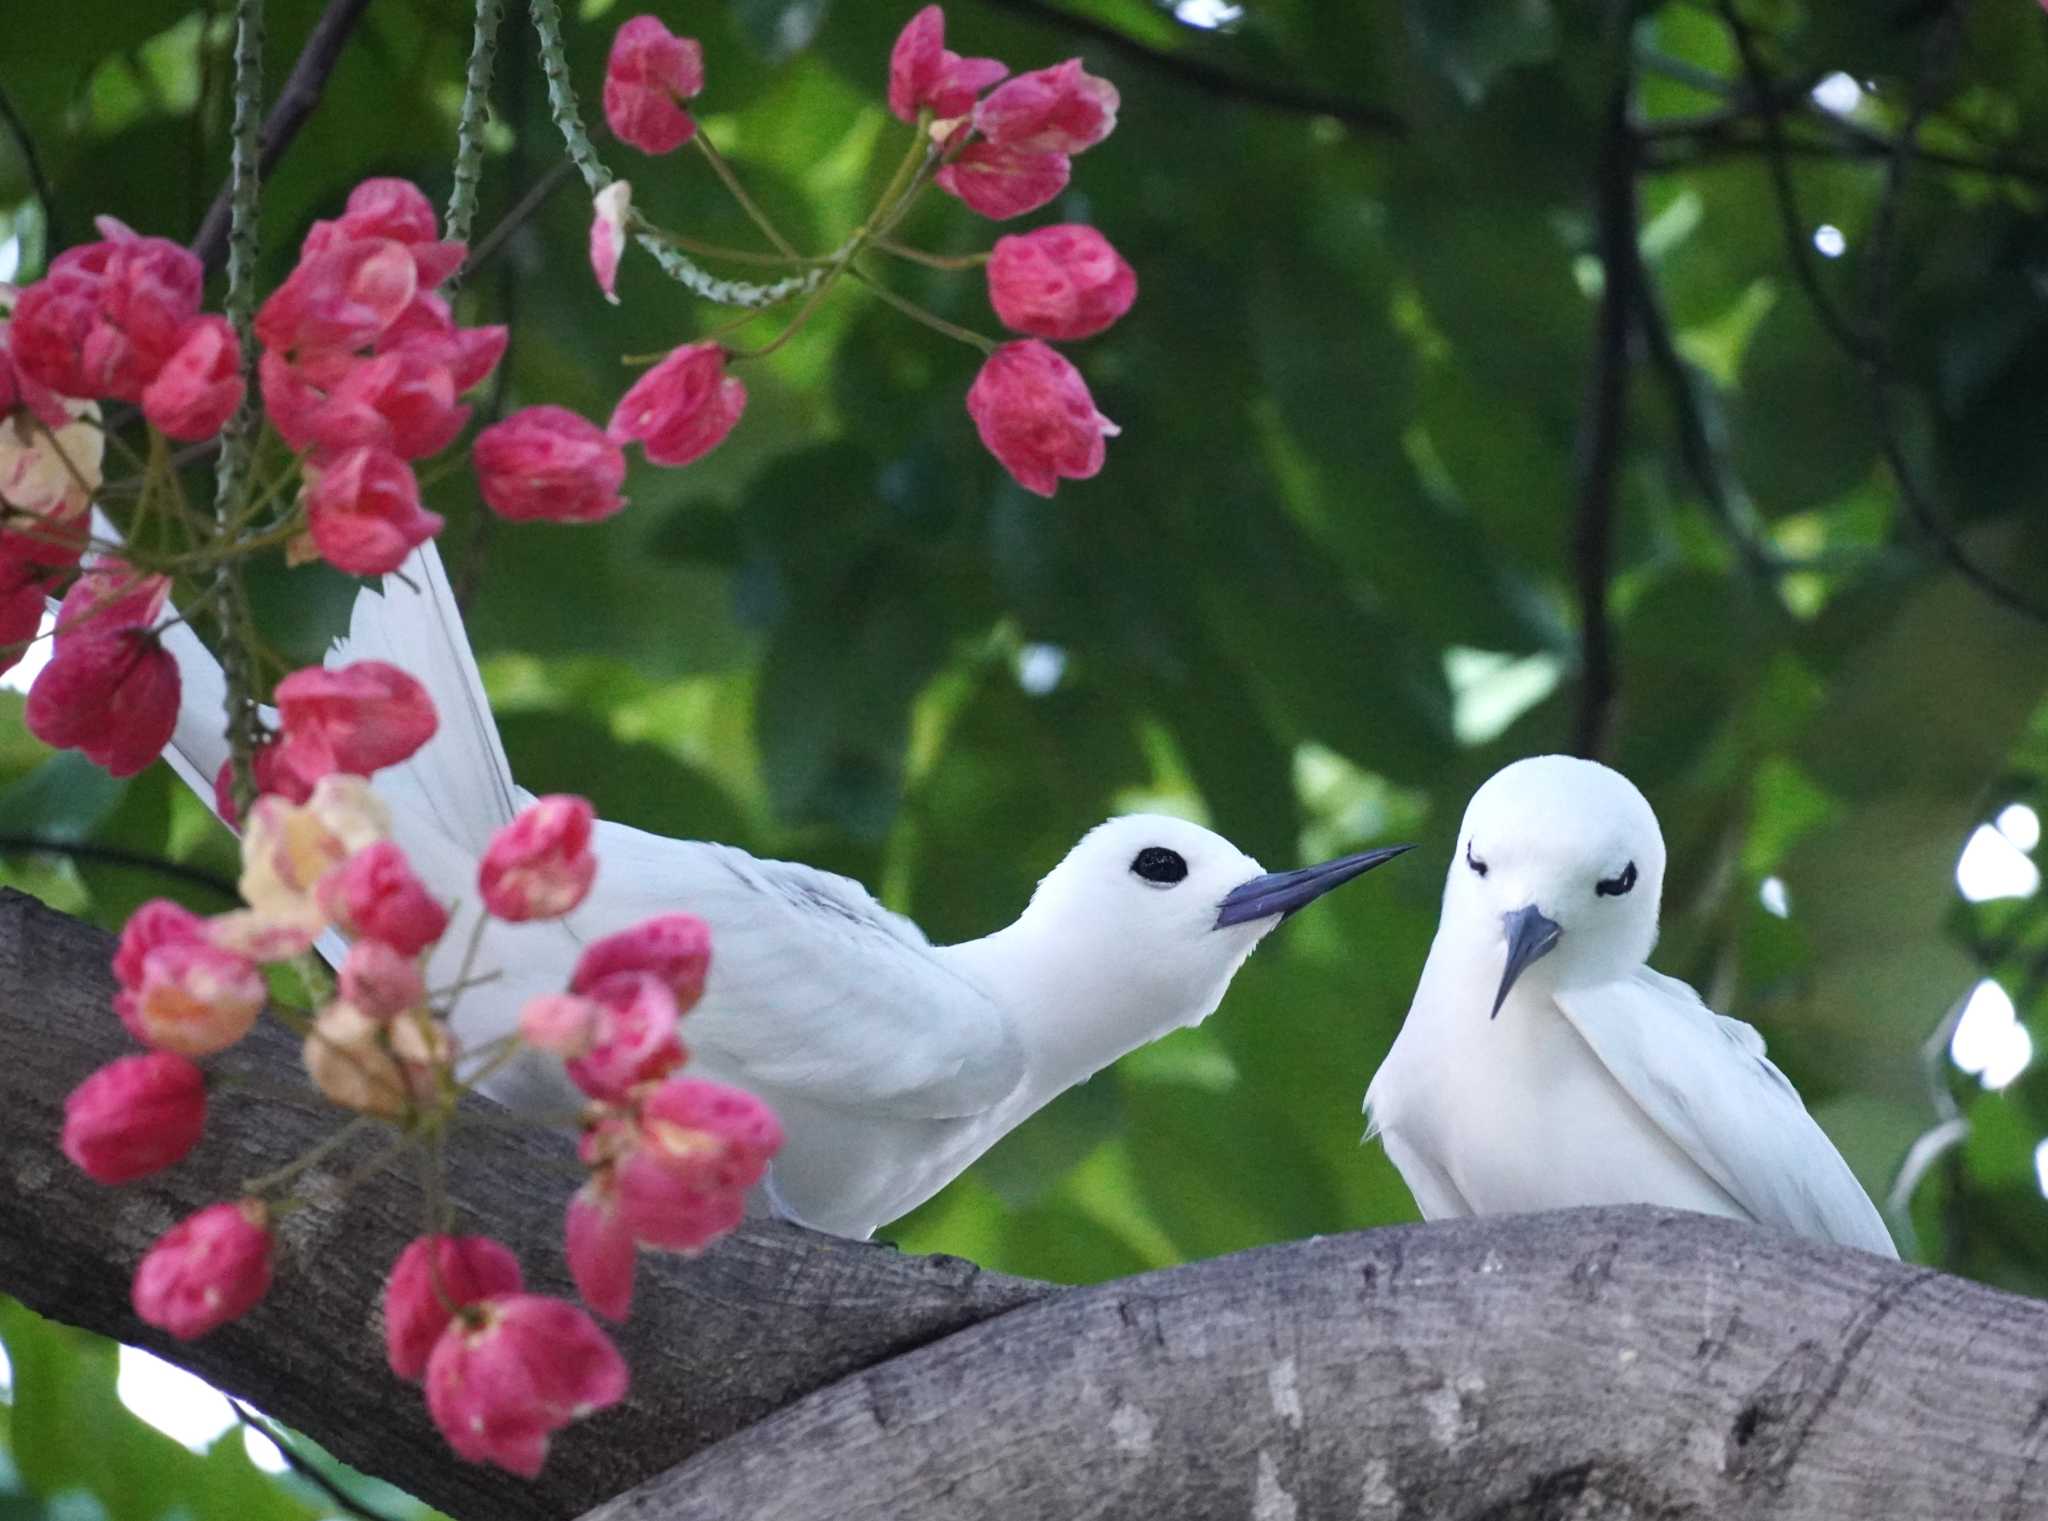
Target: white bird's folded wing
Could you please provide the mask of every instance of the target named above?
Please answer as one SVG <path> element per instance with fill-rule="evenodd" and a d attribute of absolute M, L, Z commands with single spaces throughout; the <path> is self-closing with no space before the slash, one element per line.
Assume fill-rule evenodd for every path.
<path fill-rule="evenodd" d="M 1840 1154 L 1807 1112 L 1791 1082 L 1765 1057 L 1763 1039 L 1752 1027 L 1709 1010 L 1689 985 L 1646 968 L 1624 980 L 1558 993 L 1557 1005 L 1626 1093 L 1664 1133 L 1759 1222 L 1896 1258 L 1897 1252 L 1878 1212 Z"/>
<path fill-rule="evenodd" d="M 683 1024 L 684 1041 L 720 1076 L 739 1084 L 796 1095 L 817 1104 L 917 1119 L 955 1118 L 979 1113 L 1006 1097 L 1023 1077 L 1024 1055 L 1002 1011 L 983 990 L 941 963 L 916 925 L 884 908 L 856 882 L 799 864 L 758 859 L 733 847 L 668 839 L 604 822 L 593 845 L 601 865 L 592 898 L 567 923 L 586 942 L 655 914 L 682 910 L 706 920 L 712 931 L 711 967 L 704 1000 Z"/>

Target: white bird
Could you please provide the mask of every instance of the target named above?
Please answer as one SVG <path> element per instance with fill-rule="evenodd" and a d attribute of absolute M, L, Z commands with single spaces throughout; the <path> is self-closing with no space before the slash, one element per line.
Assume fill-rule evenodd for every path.
<path fill-rule="evenodd" d="M 1439 928 L 1403 1027 L 1365 1095 L 1369 1120 L 1427 1219 L 1642 1202 L 1749 1220 L 1892 1257 L 1898 1254 L 1876 1208 L 1749 1025 L 1711 1012 L 1691 987 L 1644 965 L 1656 939 L 1666 853 L 1654 811 L 1628 779 L 1592 761 L 1546 755 L 1509 764 L 1478 789 L 1467 808 L 1446 885 Z"/>
<path fill-rule="evenodd" d="M 850 880 L 795 863 L 762 860 L 725 845 L 664 838 L 606 821 L 596 827 L 597 882 L 583 905 L 557 923 L 485 924 L 474 969 L 498 979 L 460 996 L 451 1021 L 467 1047 L 510 1032 L 527 998 L 563 987 L 583 944 L 659 913 L 689 911 L 709 923 L 713 958 L 704 998 L 683 1024 L 693 1073 L 747 1088 L 774 1106 L 787 1137 L 769 1177 L 769 1198 L 782 1213 L 821 1230 L 861 1238 L 930 1197 L 1042 1104 L 1134 1049 L 1213 1012 L 1245 957 L 1290 912 L 1407 848 L 1381 849 L 1274 875 L 1212 831 L 1178 819 L 1137 814 L 1098 825 L 1045 877 L 1015 923 L 978 940 L 941 948 Z M 434 895 L 457 907 L 428 965 L 429 986 L 452 985 L 477 918 L 476 865 L 490 838 L 532 798 L 514 784 L 446 576 L 431 543 L 355 603 L 350 634 L 327 658 L 330 666 L 370 657 L 400 666 L 425 684 L 441 719 L 437 735 L 408 762 L 378 773 L 372 785 L 394 814 L 393 836 Z M 184 674 L 183 706 L 170 760 L 204 799 L 225 756 L 220 668 L 187 627 L 163 633 Z M 492 1084 L 494 1095 L 527 1110 L 572 1111 L 576 1100 L 552 1058 L 535 1057 Z M 333 961 L 344 949 L 331 935 L 321 949 Z"/>

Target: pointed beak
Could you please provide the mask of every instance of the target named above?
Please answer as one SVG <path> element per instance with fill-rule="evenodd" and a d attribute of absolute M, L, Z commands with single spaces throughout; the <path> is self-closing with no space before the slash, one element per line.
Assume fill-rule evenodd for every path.
<path fill-rule="evenodd" d="M 1219 929 L 1271 916 L 1291 914 L 1328 891 L 1413 848 L 1405 844 L 1365 852 L 1291 871 L 1265 874 L 1252 879 L 1231 890 L 1220 903 L 1214 927 Z"/>
<path fill-rule="evenodd" d="M 1561 926 L 1543 914 L 1534 904 L 1503 915 L 1507 952 L 1505 968 L 1490 1018 L 1495 1018 L 1514 984 L 1527 968 L 1555 948 L 1562 934 Z"/>

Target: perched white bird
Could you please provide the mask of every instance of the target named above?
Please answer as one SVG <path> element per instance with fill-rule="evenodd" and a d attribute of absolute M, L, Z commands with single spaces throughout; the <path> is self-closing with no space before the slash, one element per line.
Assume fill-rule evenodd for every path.
<path fill-rule="evenodd" d="M 588 899 L 560 922 L 484 925 L 474 969 L 498 979 L 460 996 L 451 1022 L 468 1047 L 510 1032 L 527 998 L 563 987 L 583 944 L 659 913 L 688 911 L 709 923 L 713 952 L 705 996 L 683 1026 L 693 1071 L 763 1096 L 781 1117 L 787 1141 L 769 1176 L 770 1199 L 783 1213 L 819 1229 L 861 1238 L 930 1197 L 1047 1100 L 1134 1049 L 1213 1012 L 1246 956 L 1290 912 L 1407 848 L 1381 849 L 1274 875 L 1215 833 L 1176 818 L 1117 817 L 1093 829 L 1044 879 L 1015 923 L 981 939 L 942 948 L 847 878 L 713 844 L 665 838 L 608 822 L 596 826 L 597 880 Z M 441 718 L 438 734 L 407 763 L 378 773 L 373 787 L 394 813 L 394 836 L 427 886 L 456 912 L 428 967 L 430 986 L 453 984 L 477 918 L 476 862 L 494 833 L 531 799 L 514 784 L 440 559 L 429 543 L 378 591 L 359 594 L 349 634 L 327 663 L 377 658 L 400 666 L 425 684 Z M 170 760 L 204 799 L 225 756 L 220 668 L 182 625 L 164 634 L 185 675 L 183 707 Z M 550 1058 L 501 1073 L 491 1091 L 524 1109 L 572 1110 L 577 1099 Z M 331 935 L 321 948 L 332 961 L 344 949 Z"/>
<path fill-rule="evenodd" d="M 1598 764 L 1559 755 L 1516 761 L 1489 779 L 1469 802 L 1446 886 L 1439 928 L 1403 1028 L 1365 1095 L 1370 1121 L 1427 1219 L 1606 1204 L 1649 1203 L 1754 1221 L 1889 1256 L 1898 1255 L 1876 1208 L 1749 1025 L 1711 1012 L 1690 986 L 1644 965 L 1656 938 L 1666 850 L 1651 806 L 1626 778 Z"/>

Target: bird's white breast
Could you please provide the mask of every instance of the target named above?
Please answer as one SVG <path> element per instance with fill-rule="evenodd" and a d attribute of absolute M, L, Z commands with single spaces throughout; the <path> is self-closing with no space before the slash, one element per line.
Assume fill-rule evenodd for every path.
<path fill-rule="evenodd" d="M 1499 966 L 1464 957 L 1464 967 L 1433 951 L 1407 1020 L 1368 1094 L 1371 1111 L 1394 1161 L 1429 1218 L 1461 1213 L 1490 1214 L 1605 1204 L 1650 1203 L 1739 1218 L 1748 1217 L 1625 1093 L 1544 991 L 1516 989 L 1494 1019 L 1487 1018 Z"/>

